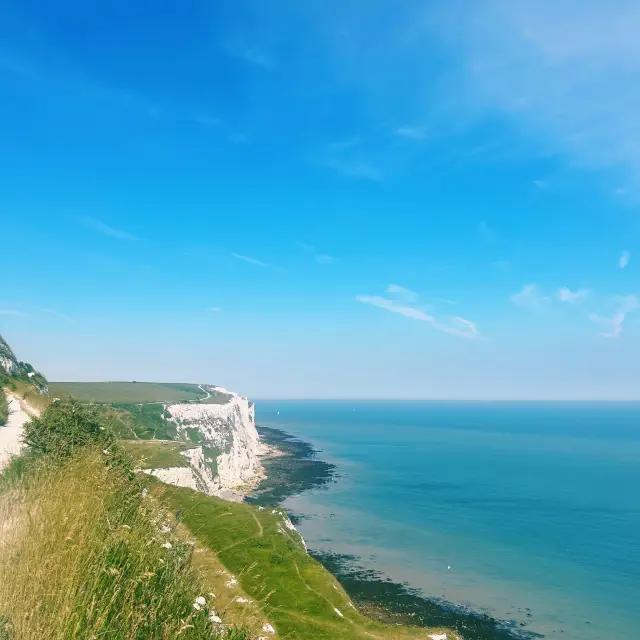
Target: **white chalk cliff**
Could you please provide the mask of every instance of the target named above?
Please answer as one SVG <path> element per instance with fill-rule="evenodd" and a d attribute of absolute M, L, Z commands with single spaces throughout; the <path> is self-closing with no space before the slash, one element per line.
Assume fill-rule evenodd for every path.
<path fill-rule="evenodd" d="M 182 453 L 188 460 L 189 466 L 147 470 L 151 474 L 168 483 L 193 488 L 208 494 L 229 498 L 237 497 L 245 486 L 255 483 L 262 476 L 263 470 L 259 457 L 262 448 L 255 424 L 254 408 L 247 398 L 221 388 L 202 385 L 202 389 L 209 394 L 208 402 L 184 404 L 167 404 L 165 408 L 167 419 L 176 423 L 179 438 L 193 442 L 196 446 Z M 211 403 L 212 398 L 219 403 Z"/>

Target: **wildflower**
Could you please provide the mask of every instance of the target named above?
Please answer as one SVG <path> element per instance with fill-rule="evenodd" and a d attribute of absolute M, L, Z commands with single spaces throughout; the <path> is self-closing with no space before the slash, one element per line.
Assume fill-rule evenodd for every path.
<path fill-rule="evenodd" d="M 221 618 L 214 612 L 209 613 L 209 619 L 212 623 L 217 624 L 221 624 L 222 622 Z"/>
<path fill-rule="evenodd" d="M 161 545 L 161 546 L 166 549 L 172 549 L 172 544 L 170 542 L 166 542 Z"/>
<path fill-rule="evenodd" d="M 109 453 L 108 449 L 105 449 L 101 452 L 105 455 L 108 455 Z"/>
<path fill-rule="evenodd" d="M 146 498 L 148 494 L 148 489 L 146 488 L 145 487 L 142 491 L 141 496 L 144 498 Z"/>
<path fill-rule="evenodd" d="M 267 623 L 265 623 L 262 628 L 262 630 L 266 632 L 271 634 L 275 634 L 276 633 L 275 629 L 271 624 Z"/>

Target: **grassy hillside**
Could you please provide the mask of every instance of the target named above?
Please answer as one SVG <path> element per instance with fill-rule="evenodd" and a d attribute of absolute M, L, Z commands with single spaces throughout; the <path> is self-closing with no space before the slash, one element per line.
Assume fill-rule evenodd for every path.
<path fill-rule="evenodd" d="M 213 586 L 193 563 L 194 546 L 171 523 L 171 515 L 145 490 L 144 483 L 131 473 L 132 462 L 117 445 L 99 413 L 71 401 L 55 403 L 25 426 L 25 438 L 30 447 L 24 456 L 15 459 L 0 476 L 0 635 L 3 640 L 58 640 L 96 638 L 116 638 L 124 640 L 167 640 L 181 638 L 213 640 L 248 640 L 255 637 L 265 620 L 247 614 L 247 625 L 220 624 L 221 612 L 209 594 Z"/>
<path fill-rule="evenodd" d="M 109 404 L 196 401 L 207 396 L 196 384 L 177 383 L 121 382 L 54 382 L 49 384 L 51 397 L 65 397 L 71 395 L 81 402 L 89 402 Z"/>
<path fill-rule="evenodd" d="M 297 533 L 288 529 L 284 523 L 281 510 L 260 509 L 251 505 L 228 502 L 187 489 L 165 486 L 153 480 L 155 487 L 154 491 L 165 504 L 179 514 L 180 521 L 194 536 L 198 545 L 212 551 L 229 572 L 238 578 L 239 585 L 250 598 L 261 606 L 265 614 L 273 623 L 281 637 L 309 640 L 345 640 L 372 639 L 397 640 L 415 638 L 425 639 L 428 633 L 446 632 L 441 630 L 385 625 L 362 615 L 351 605 L 348 596 L 334 577 L 316 561 L 306 553 Z M 452 640 L 456 637 L 449 631 L 448 638 Z"/>

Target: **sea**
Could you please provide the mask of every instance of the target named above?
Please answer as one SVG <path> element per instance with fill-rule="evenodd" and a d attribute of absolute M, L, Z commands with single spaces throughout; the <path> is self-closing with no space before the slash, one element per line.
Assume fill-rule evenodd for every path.
<path fill-rule="evenodd" d="M 487 615 L 533 637 L 556 637 L 571 640 L 640 640 L 640 403 L 449 402 L 405 401 L 262 401 L 256 403 L 256 424 L 280 430 L 313 445 L 317 457 L 334 465 L 332 481 L 285 498 L 283 505 L 295 516 L 300 530 L 313 552 L 336 554 L 391 581 L 409 586 L 429 598 Z"/>

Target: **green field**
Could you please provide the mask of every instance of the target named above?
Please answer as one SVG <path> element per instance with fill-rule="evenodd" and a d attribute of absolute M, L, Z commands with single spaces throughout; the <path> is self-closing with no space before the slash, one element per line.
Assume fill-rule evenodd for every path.
<path fill-rule="evenodd" d="M 195 384 L 181 383 L 122 382 L 116 381 L 112 382 L 50 382 L 50 396 L 55 397 L 65 397 L 70 395 L 82 402 L 109 404 L 195 401 L 205 398 L 206 394 Z"/>
<path fill-rule="evenodd" d="M 361 614 L 351 605 L 349 597 L 336 579 L 314 559 L 306 553 L 296 532 L 285 527 L 281 514 L 282 510 L 261 509 L 247 504 L 229 502 L 187 489 L 167 486 L 150 479 L 160 500 L 178 514 L 180 522 L 190 531 L 198 546 L 210 551 L 230 573 L 237 577 L 238 585 L 251 601 L 259 605 L 265 616 L 275 625 L 279 637 L 313 640 L 362 640 L 369 639 L 392 640 L 425 639 L 428 633 L 447 632 L 443 629 L 431 629 L 383 624 Z M 455 640 L 457 635 L 448 630 L 448 639 Z"/>

